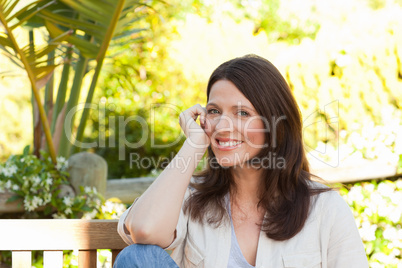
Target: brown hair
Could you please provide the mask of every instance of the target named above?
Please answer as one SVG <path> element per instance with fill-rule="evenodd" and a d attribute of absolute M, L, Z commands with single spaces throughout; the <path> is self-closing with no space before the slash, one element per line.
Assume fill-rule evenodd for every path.
<path fill-rule="evenodd" d="M 213 72 L 208 82 L 207 93 L 208 98 L 213 84 L 220 80 L 230 80 L 252 104 L 261 117 L 271 121 L 285 116 L 285 120 L 280 121 L 276 126 L 275 133 L 265 132 L 265 141 L 268 146 L 262 149 L 258 155 L 252 159 L 262 159 L 269 155 L 284 158 L 286 167 L 282 168 L 263 168 L 264 184 L 260 195 L 258 206 L 264 208 L 268 215 L 264 220 L 261 227 L 269 238 L 280 241 L 289 239 L 296 235 L 302 228 L 308 216 L 312 196 L 319 193 L 330 190 L 330 188 L 315 188 L 311 186 L 311 176 L 303 145 L 302 134 L 302 121 L 300 112 L 296 102 L 285 80 L 275 66 L 267 60 L 255 55 L 247 55 L 243 57 L 233 59 L 222 64 Z M 194 175 L 196 182 L 190 185 L 197 190 L 186 202 L 184 209 L 189 212 L 192 219 L 201 222 L 205 219 L 208 224 L 220 225 L 226 214 L 224 196 L 235 186 L 231 173 L 232 168 L 227 168 L 216 165 L 215 155 L 209 146 L 207 159 L 208 163 L 207 168 L 198 174 Z"/>

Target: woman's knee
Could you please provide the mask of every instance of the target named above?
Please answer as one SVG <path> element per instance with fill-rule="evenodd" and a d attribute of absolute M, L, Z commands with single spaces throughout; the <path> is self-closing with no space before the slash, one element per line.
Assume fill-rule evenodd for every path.
<path fill-rule="evenodd" d="M 157 268 L 162 267 L 176 267 L 174 262 L 166 252 L 160 247 L 155 245 L 133 244 L 123 249 L 118 255 L 113 266 L 115 268 L 122 268 L 153 267 Z M 168 258 L 168 263 L 171 262 L 172 266 L 160 266 L 161 263 L 165 263 Z"/>

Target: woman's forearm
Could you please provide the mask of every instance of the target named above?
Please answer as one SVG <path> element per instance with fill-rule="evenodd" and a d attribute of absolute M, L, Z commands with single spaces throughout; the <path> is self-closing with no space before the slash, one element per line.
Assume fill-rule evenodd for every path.
<path fill-rule="evenodd" d="M 185 193 L 193 173 L 206 150 L 206 146 L 196 145 L 191 141 L 187 139 L 178 153 L 164 170 L 153 183 L 135 203 L 127 216 L 125 224 L 134 242 L 144 244 L 155 244 L 164 247 L 168 246 L 174 238 L 174 235 Z"/>

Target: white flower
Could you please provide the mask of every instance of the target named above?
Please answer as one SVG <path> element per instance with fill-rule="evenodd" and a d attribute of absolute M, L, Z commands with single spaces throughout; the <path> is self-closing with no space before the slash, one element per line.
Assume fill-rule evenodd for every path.
<path fill-rule="evenodd" d="M 378 214 L 379 216 L 389 218 L 390 215 L 392 215 L 393 210 L 391 206 L 383 204 L 384 205 L 379 206 L 378 209 Z"/>
<path fill-rule="evenodd" d="M 112 214 L 114 209 L 114 206 L 113 208 L 114 203 L 109 201 L 106 201 L 104 205 L 102 207 L 102 211 Z"/>
<path fill-rule="evenodd" d="M 402 209 L 399 205 L 399 207 L 397 207 L 390 213 L 389 218 L 390 220 L 396 224 L 400 223 L 400 222 L 402 215 Z"/>
<path fill-rule="evenodd" d="M 66 162 L 66 158 L 62 156 L 58 156 L 60 157 L 57 157 L 57 162 L 61 162 L 62 163 Z"/>
<path fill-rule="evenodd" d="M 60 156 L 56 158 L 58 159 L 57 160 L 56 169 L 59 170 L 63 170 L 67 168 L 68 162 L 69 161 L 65 160 L 67 159 L 61 156 Z"/>
<path fill-rule="evenodd" d="M 371 268 L 384 268 L 384 266 L 376 262 L 374 263 L 375 262 L 371 262 L 370 265 Z"/>
<path fill-rule="evenodd" d="M 365 185 L 364 188 L 371 193 L 372 192 L 373 192 L 375 187 L 374 186 L 373 184 L 369 183 Z"/>
<path fill-rule="evenodd" d="M 371 259 L 376 260 L 377 260 L 381 263 L 386 264 L 390 264 L 392 261 L 393 256 L 388 256 L 385 254 L 381 252 L 377 252 L 372 255 Z"/>
<path fill-rule="evenodd" d="M 34 196 L 32 200 L 32 204 L 37 207 L 41 206 L 43 205 L 43 201 L 40 197 L 36 196 Z"/>
<path fill-rule="evenodd" d="M 94 219 L 96 216 L 98 212 L 95 210 L 90 211 L 92 212 L 88 212 L 83 215 L 82 219 Z"/>
<path fill-rule="evenodd" d="M 371 226 L 369 222 L 364 222 L 363 221 L 362 226 L 359 230 L 360 236 L 361 236 L 363 240 L 368 241 L 372 241 L 376 239 L 375 232 L 377 228 L 377 226 L 376 224 L 372 225 Z"/>
<path fill-rule="evenodd" d="M 111 214 L 111 218 L 114 219 L 119 219 L 126 209 L 126 206 L 123 204 L 115 202 L 107 201 L 106 201 L 104 205 L 101 208 L 102 212 Z"/>
<path fill-rule="evenodd" d="M 56 214 L 52 214 L 52 217 L 55 219 L 66 219 L 66 216 L 62 214 L 54 213 Z"/>
<path fill-rule="evenodd" d="M 360 186 L 356 186 L 352 187 L 347 196 L 350 201 L 360 202 L 364 200 L 364 196 L 362 194 L 362 187 Z"/>
<path fill-rule="evenodd" d="M 33 211 L 38 207 L 36 206 L 35 205 L 35 204 L 26 198 L 24 200 L 24 208 L 28 211 Z"/>
<path fill-rule="evenodd" d="M 54 180 L 50 177 L 49 177 L 45 180 L 45 184 L 49 186 L 52 185 L 53 181 Z"/>
<path fill-rule="evenodd" d="M 3 174 L 7 177 L 11 177 L 12 176 L 16 173 L 18 169 L 17 166 L 13 165 L 11 166 L 9 166 L 5 168 L 2 170 Z"/>
<path fill-rule="evenodd" d="M 92 191 L 91 187 L 87 186 L 86 185 L 84 189 L 85 193 L 90 193 Z"/>
<path fill-rule="evenodd" d="M 382 196 L 391 197 L 392 193 L 393 195 L 394 189 L 393 184 L 385 183 L 383 182 L 378 185 L 378 190 Z"/>
<path fill-rule="evenodd" d="M 18 169 L 16 165 L 14 165 L 10 167 L 9 170 L 12 174 L 12 175 L 16 173 Z"/>
<path fill-rule="evenodd" d="M 396 191 L 390 196 L 392 203 L 397 204 L 401 204 L 402 202 L 402 192 L 400 191 Z"/>
<path fill-rule="evenodd" d="M 67 197 L 66 195 L 63 199 L 63 203 L 68 207 L 71 207 L 72 203 L 73 205 L 72 198 L 68 196 Z"/>
<path fill-rule="evenodd" d="M 387 229 L 386 227 L 383 233 L 383 237 L 386 239 L 391 241 L 398 236 L 397 230 L 394 228 L 390 226 L 387 226 Z"/>
<path fill-rule="evenodd" d="M 12 186 L 12 190 L 17 191 L 21 188 L 19 186 L 15 184 L 15 185 Z"/>
<path fill-rule="evenodd" d="M 39 185 L 41 181 L 40 177 L 38 176 L 36 176 L 32 178 L 33 185 L 34 187 Z"/>
<path fill-rule="evenodd" d="M 72 214 L 72 212 L 71 208 L 67 208 L 65 211 L 65 214 Z"/>
<path fill-rule="evenodd" d="M 364 209 L 364 213 L 369 216 L 371 216 L 373 214 L 373 210 L 372 212 L 371 208 L 368 207 Z"/>

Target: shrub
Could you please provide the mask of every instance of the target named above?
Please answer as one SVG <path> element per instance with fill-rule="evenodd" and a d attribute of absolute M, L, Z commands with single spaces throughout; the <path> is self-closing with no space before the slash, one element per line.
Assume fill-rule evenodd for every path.
<path fill-rule="evenodd" d="M 400 205 L 402 202 L 402 177 L 394 181 L 389 180 L 379 181 L 364 182 L 346 185 L 346 187 L 341 188 L 340 192 L 351 208 L 353 212 L 361 236 L 364 244 L 370 267 L 375 268 L 385 267 L 390 268 L 398 268 L 402 267 L 402 230 L 401 226 L 402 216 L 402 208 Z"/>

